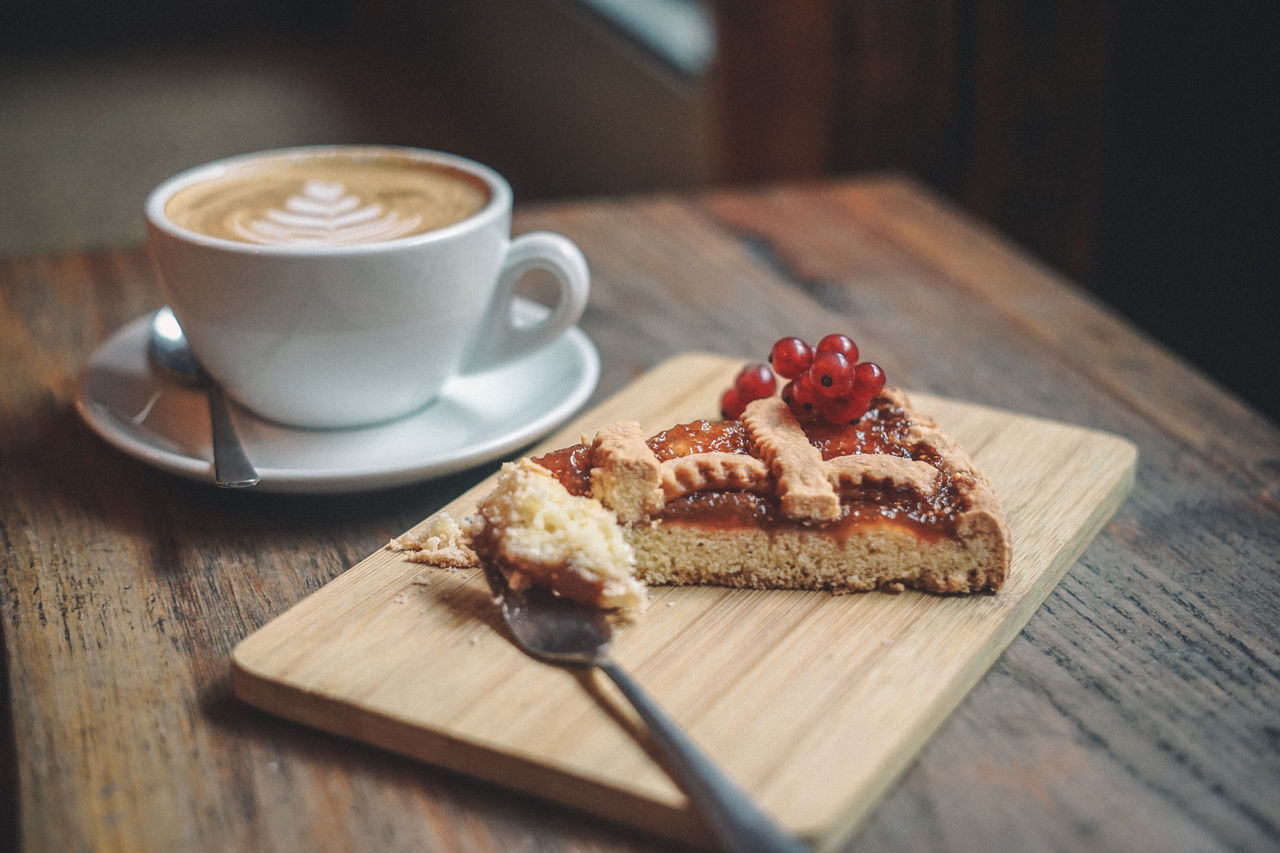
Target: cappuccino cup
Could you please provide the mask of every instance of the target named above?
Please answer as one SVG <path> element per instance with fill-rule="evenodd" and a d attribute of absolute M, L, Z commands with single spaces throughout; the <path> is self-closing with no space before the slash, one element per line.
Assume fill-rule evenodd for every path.
<path fill-rule="evenodd" d="M 258 416 L 288 425 L 315 428 L 359 427 L 402 417 L 429 404 L 452 377 L 493 368 L 528 355 L 556 339 L 579 320 L 589 295 L 588 265 L 579 248 L 566 237 L 546 231 L 511 236 L 512 190 L 500 175 L 484 165 L 453 155 L 402 146 L 306 146 L 244 155 L 186 170 L 156 187 L 144 202 L 149 246 L 163 292 L 203 367 L 236 401 Z M 517 283 L 533 270 L 542 270 L 555 284 L 554 303 L 531 322 L 515 309 Z"/>

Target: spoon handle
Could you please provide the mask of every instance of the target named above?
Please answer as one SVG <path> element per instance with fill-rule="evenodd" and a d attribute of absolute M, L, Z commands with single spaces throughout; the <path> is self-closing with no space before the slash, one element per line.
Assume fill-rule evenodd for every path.
<path fill-rule="evenodd" d="M 218 486 L 224 488 L 240 488 L 252 486 L 259 482 L 259 475 L 246 455 L 235 431 L 226 397 L 220 386 L 211 380 L 206 387 L 210 413 L 215 481 Z"/>
<path fill-rule="evenodd" d="M 667 758 L 669 767 L 681 787 L 708 821 L 725 850 L 741 853 L 800 853 L 810 849 L 798 839 L 788 834 L 759 809 L 696 745 L 625 670 L 606 657 L 596 663 L 609 676 L 632 704 L 646 724 L 655 742 Z"/>

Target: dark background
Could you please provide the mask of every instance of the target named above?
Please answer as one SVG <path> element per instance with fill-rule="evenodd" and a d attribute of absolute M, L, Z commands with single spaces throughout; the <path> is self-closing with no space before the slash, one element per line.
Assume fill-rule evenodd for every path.
<path fill-rule="evenodd" d="M 1158 3 L 1134 7 L 1124 16 L 1116 67 L 1115 149 L 1106 203 L 1098 215 L 1101 224 L 1097 275 L 1086 279 L 1108 301 L 1150 332 L 1276 419 L 1280 419 L 1280 385 L 1275 374 L 1280 352 L 1280 268 L 1277 264 L 1277 161 L 1278 94 L 1276 4 L 1202 4 L 1190 12 L 1161 10 Z"/>
<path fill-rule="evenodd" d="M 659 44 L 583 0 L 343 0 L 174 4 L 157 0 L 4 0 L 0 19 L 0 252 L 11 254 L 143 238 L 138 210 L 146 189 L 179 168 L 240 151 L 308 142 L 377 141 L 450 149 L 486 160 L 509 176 L 521 200 L 769 182 L 888 169 L 909 172 L 1066 275 L 1268 415 L 1280 419 L 1276 386 L 1277 268 L 1271 243 L 1276 224 L 1276 4 L 945 0 L 899 4 L 832 0 L 693 4 L 714 27 L 716 58 L 701 67 L 674 63 Z"/>

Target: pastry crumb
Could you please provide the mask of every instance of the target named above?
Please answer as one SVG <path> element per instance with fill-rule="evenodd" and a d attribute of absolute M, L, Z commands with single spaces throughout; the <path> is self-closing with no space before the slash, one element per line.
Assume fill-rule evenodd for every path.
<path fill-rule="evenodd" d="M 456 520 L 444 511 L 432 515 L 412 530 L 388 541 L 387 550 L 405 552 L 408 561 L 446 568 L 460 568 L 474 566 L 478 561 L 476 554 L 468 545 L 465 536 Z"/>

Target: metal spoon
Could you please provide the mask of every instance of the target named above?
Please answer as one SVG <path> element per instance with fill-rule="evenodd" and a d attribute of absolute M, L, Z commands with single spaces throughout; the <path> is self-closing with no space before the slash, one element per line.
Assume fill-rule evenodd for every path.
<path fill-rule="evenodd" d="M 607 655 L 613 631 L 603 611 L 551 593 L 544 588 L 513 589 L 500 569 L 487 560 L 482 562 L 483 571 L 515 643 L 532 657 L 557 666 L 600 668 L 620 689 L 646 724 L 657 747 L 663 752 L 674 778 L 705 818 L 723 848 L 732 853 L 807 853 L 810 848 L 776 824 L 712 762 L 631 676 Z"/>
<path fill-rule="evenodd" d="M 207 395 L 210 414 L 215 482 L 221 488 L 239 488 L 253 486 L 259 482 L 259 475 L 247 457 L 232 423 L 228 402 L 220 386 L 209 377 L 192 352 L 182 329 L 170 308 L 166 306 L 156 312 L 151 322 L 149 351 L 153 364 L 157 365 L 184 384 L 203 388 Z"/>

